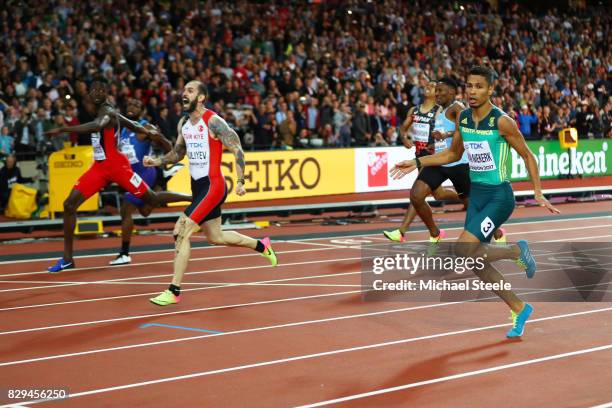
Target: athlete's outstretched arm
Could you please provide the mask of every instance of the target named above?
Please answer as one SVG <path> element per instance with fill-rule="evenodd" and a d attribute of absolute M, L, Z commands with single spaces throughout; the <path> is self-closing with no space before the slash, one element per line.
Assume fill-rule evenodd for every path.
<path fill-rule="evenodd" d="M 117 112 L 115 112 L 116 116 L 118 119 L 120 125 L 129 129 L 137 133 L 141 133 L 146 135 L 151 138 L 159 136 L 164 136 L 152 125 L 141 125 L 139 122 L 131 120 Z"/>
<path fill-rule="evenodd" d="M 156 133 L 155 135 L 151 135 L 147 137 L 154 143 L 154 144 L 162 149 L 164 153 L 167 153 L 173 150 L 172 144 L 164 135 L 160 133 Z"/>
<path fill-rule="evenodd" d="M 209 121 L 208 125 L 214 136 L 216 137 L 234 154 L 236 162 L 236 171 L 238 180 L 236 184 L 236 193 L 241 196 L 247 192 L 244 189 L 244 175 L 245 163 L 244 154 L 239 137 L 233 129 L 231 129 L 225 120 L 217 115 L 214 115 Z"/>
<path fill-rule="evenodd" d="M 100 131 L 110 123 L 110 115 L 103 115 L 90 122 L 74 126 L 62 127 L 57 128 L 44 132 L 44 135 L 49 136 L 54 136 L 65 133 L 91 133 Z"/>
<path fill-rule="evenodd" d="M 438 166 L 454 162 L 459 160 L 463 154 L 464 150 L 463 140 L 459 131 L 459 126 L 458 122 L 459 116 L 457 116 L 456 127 L 450 148 L 433 155 L 422 157 L 419 160 L 422 167 Z M 412 160 L 408 160 L 397 163 L 390 171 L 390 172 L 394 179 L 400 179 L 417 168 L 416 158 Z"/>
<path fill-rule="evenodd" d="M 148 167 L 151 167 L 177 163 L 183 159 L 186 153 L 186 147 L 182 133 L 182 127 L 186 118 L 184 117 L 180 119 L 177 127 L 178 135 L 176 143 L 174 147 L 169 149 L 164 156 L 158 157 L 145 156 L 143 159 L 143 164 Z M 160 134 L 163 139 L 167 141 L 167 139 Z"/>
<path fill-rule="evenodd" d="M 504 115 L 498 121 L 499 132 L 524 160 L 534 187 L 534 197 L 539 204 L 545 207 L 550 211 L 554 213 L 560 213 L 560 211 L 551 205 L 549 201 L 544 196 L 542 192 L 538 166 L 534 156 L 527 145 L 524 138 L 519 129 L 515 121 L 508 116 Z"/>

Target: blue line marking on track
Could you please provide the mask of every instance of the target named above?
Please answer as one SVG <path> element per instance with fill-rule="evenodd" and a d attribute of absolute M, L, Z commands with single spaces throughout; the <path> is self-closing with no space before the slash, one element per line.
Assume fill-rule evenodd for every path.
<path fill-rule="evenodd" d="M 178 329 L 186 330 L 191 331 L 201 332 L 213 334 L 223 334 L 223 332 L 203 329 L 195 328 L 180 326 L 169 325 L 163 324 L 152 323 L 148 324 L 143 324 L 139 327 L 142 329 L 153 326 L 160 327 Z"/>

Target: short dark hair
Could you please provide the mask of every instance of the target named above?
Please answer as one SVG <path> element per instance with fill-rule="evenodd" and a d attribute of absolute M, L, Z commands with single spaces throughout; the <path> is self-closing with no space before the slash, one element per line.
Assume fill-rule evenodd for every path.
<path fill-rule="evenodd" d="M 450 87 L 456 91 L 458 87 L 457 81 L 455 80 L 451 77 L 445 76 L 438 80 L 438 83 L 441 83 L 446 85 Z"/>
<path fill-rule="evenodd" d="M 109 87 L 109 83 L 107 79 L 105 77 L 101 76 L 97 76 L 92 80 L 91 85 L 91 87 L 101 87 L 108 91 Z"/>
<path fill-rule="evenodd" d="M 205 99 L 208 99 L 208 89 L 206 85 L 201 81 L 197 80 L 198 86 L 197 88 L 198 90 L 198 95 L 200 95 L 200 94 L 205 96 Z"/>
<path fill-rule="evenodd" d="M 484 77 L 489 85 L 493 84 L 493 83 L 497 77 L 497 73 L 491 68 L 484 66 L 480 65 L 478 66 L 474 66 L 470 69 L 469 74 L 469 75 L 473 75 L 482 76 Z"/>

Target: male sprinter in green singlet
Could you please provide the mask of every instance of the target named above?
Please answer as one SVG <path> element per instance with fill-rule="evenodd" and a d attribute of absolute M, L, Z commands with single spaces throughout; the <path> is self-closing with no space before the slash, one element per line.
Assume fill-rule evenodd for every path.
<path fill-rule="evenodd" d="M 450 148 L 432 156 L 400 162 L 392 168 L 391 173 L 394 178 L 400 178 L 417 168 L 442 165 L 459 160 L 465 150 L 468 155 L 471 183 L 470 199 L 463 232 L 457 241 L 466 244 L 457 248 L 460 256 L 480 257 L 484 256 L 490 262 L 502 259 L 514 259 L 526 272 L 528 278 L 532 278 L 536 270 L 536 265 L 526 241 L 519 241 L 514 245 L 503 247 L 489 245 L 493 231 L 508 220 L 515 206 L 514 195 L 508 179 L 506 166 L 510 147 L 514 148 L 526 163 L 533 186 L 536 201 L 553 213 L 560 213 L 542 194 L 537 161 L 527 145 L 515 122 L 502 111 L 491 103 L 490 98 L 494 89 L 493 85 L 495 74 L 490 68 L 478 66 L 471 69 L 468 77 L 466 89 L 470 108 L 461 112 L 456 123 L 456 129 Z M 523 333 L 525 323 L 534 309 L 531 305 L 522 301 L 509 289 L 494 292 L 510 307 L 514 327 L 506 334 L 508 338 L 520 337 Z M 488 262 L 483 269 L 475 272 L 481 280 L 490 283 L 500 282 L 503 276 Z"/>

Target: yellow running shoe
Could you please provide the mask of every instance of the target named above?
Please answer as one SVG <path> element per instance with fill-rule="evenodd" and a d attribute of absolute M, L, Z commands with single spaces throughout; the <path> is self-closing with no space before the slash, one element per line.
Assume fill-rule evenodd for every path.
<path fill-rule="evenodd" d="M 390 231 L 383 231 L 384 236 L 387 238 L 392 241 L 399 242 L 405 242 L 405 237 L 398 228 L 394 230 Z"/>
<path fill-rule="evenodd" d="M 154 298 L 150 298 L 150 301 L 155 304 L 161 306 L 165 306 L 167 305 L 179 303 L 182 297 L 174 295 L 171 291 L 167 289 Z"/>
<path fill-rule="evenodd" d="M 439 235 L 436 237 L 429 237 L 429 242 L 427 250 L 427 256 L 430 257 L 434 257 L 438 250 L 438 243 L 445 239 L 447 235 L 446 231 L 443 229 L 439 229 Z"/>
<path fill-rule="evenodd" d="M 267 258 L 270 262 L 272 266 L 276 266 L 278 265 L 278 261 L 275 253 L 271 246 L 270 237 L 266 237 L 261 240 L 261 241 L 265 248 L 263 253 L 261 253 L 261 255 Z"/>
<path fill-rule="evenodd" d="M 443 229 L 439 229 L 439 235 L 436 237 L 429 237 L 429 242 L 432 243 L 437 243 L 446 238 L 447 234 L 445 230 Z"/>

